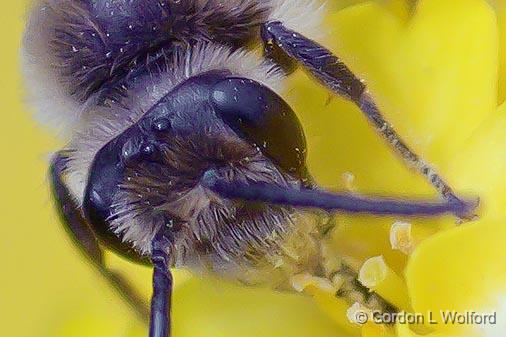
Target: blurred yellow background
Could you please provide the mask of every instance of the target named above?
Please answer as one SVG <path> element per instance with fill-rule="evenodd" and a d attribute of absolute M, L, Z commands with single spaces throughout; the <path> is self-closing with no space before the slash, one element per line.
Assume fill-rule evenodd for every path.
<path fill-rule="evenodd" d="M 485 0 L 425 0 L 419 15 L 406 25 L 406 0 L 377 0 L 337 13 L 336 9 L 361 0 L 336 0 L 329 27 L 338 29 L 329 31 L 329 46 L 340 53 L 353 70 L 365 78 L 380 104 L 408 142 L 440 169 L 461 192 L 480 193 L 486 205 L 502 218 L 505 200 L 504 151 L 498 151 L 498 144 L 506 144 L 502 126 L 492 133 L 487 126 L 501 125 L 494 118 L 504 116 L 504 106 L 495 112 L 506 96 L 505 53 L 497 53 L 503 48 L 506 28 L 504 0 L 488 1 L 497 4 L 495 13 Z M 28 0 L 4 1 L 0 6 L 0 114 L 1 178 L 0 192 L 0 337 L 146 337 L 146 329 L 74 248 L 58 221 L 50 199 L 46 174 L 49 155 L 62 145 L 52 135 L 36 125 L 23 101 L 23 91 L 19 65 L 19 47 Z M 407 170 L 371 129 L 353 105 L 337 97 L 328 102 L 328 94 L 299 73 L 291 81 L 286 96 L 299 114 L 308 137 L 310 169 L 323 185 L 334 188 L 344 188 L 343 173 L 352 172 L 355 178 L 353 188 L 363 191 L 420 195 L 435 195 L 419 176 Z M 270 291 L 235 287 L 178 271 L 175 276 L 176 286 L 174 302 L 175 337 L 272 337 L 276 336 L 305 337 L 342 336 L 338 326 L 321 311 L 309 297 L 275 293 Z M 391 249 L 388 235 L 392 219 L 343 217 L 344 228 L 337 245 L 355 257 L 359 263 L 372 256 L 383 254 L 389 266 L 401 275 L 408 262 L 408 256 Z M 147 298 L 150 292 L 150 270 L 111 256 L 111 263 L 124 271 Z M 454 220 L 446 218 L 442 221 L 435 220 L 415 222 L 415 235 L 425 238 L 442 228 L 454 228 Z M 417 283 L 431 288 L 432 273 L 421 270 Z M 446 274 L 439 272 L 440 283 L 453 281 Z M 468 262 L 453 263 L 457 269 Z M 499 20 L 499 31 L 496 26 L 496 13 Z M 428 268 L 434 263 L 427 259 Z"/>

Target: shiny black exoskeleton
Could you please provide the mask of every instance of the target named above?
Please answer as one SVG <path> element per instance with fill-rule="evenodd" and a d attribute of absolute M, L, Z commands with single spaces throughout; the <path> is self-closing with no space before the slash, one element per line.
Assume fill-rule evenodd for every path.
<path fill-rule="evenodd" d="M 104 146 L 97 154 L 90 169 L 83 206 L 86 217 L 101 240 L 120 253 L 140 261 L 143 259 L 116 235 L 110 231 L 110 223 L 113 210 L 113 197 L 121 188 L 121 184 L 125 179 L 126 166 L 145 161 L 156 166 L 160 155 L 160 134 L 179 134 L 205 132 L 205 128 L 221 127 L 224 123 L 235 132 L 237 137 L 244 139 L 256 146 L 283 170 L 303 181 L 308 180 L 305 162 L 306 144 L 302 128 L 295 113 L 281 97 L 268 88 L 252 80 L 237 77 L 225 72 L 212 72 L 188 79 L 164 97 L 135 124 Z M 176 98 L 181 96 L 190 98 L 183 101 Z M 197 114 L 199 119 L 195 120 Z"/>

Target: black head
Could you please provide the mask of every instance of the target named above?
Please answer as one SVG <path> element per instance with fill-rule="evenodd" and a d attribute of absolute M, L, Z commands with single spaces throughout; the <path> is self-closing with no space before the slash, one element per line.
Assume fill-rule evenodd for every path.
<path fill-rule="evenodd" d="M 116 239 L 111 235 L 111 224 L 126 215 L 140 217 L 145 216 L 146 227 L 169 223 L 173 224 L 193 222 L 203 206 L 198 203 L 205 188 L 200 184 L 204 173 L 212 169 L 224 179 L 236 179 L 245 182 L 263 182 L 285 187 L 297 187 L 310 183 L 305 164 L 306 144 L 302 128 L 295 114 L 286 102 L 268 87 L 249 79 L 239 78 L 225 72 L 210 72 L 192 78 L 179 85 L 163 98 L 138 121 L 99 150 L 94 159 L 89 174 L 83 206 L 86 216 L 97 232 L 108 235 L 109 239 Z M 147 244 L 153 231 L 136 230 L 142 236 L 126 238 L 132 241 L 145 240 Z M 250 215 L 254 206 L 240 208 L 243 215 Z M 235 212 L 233 216 L 238 218 L 240 212 Z M 128 231 L 123 228 L 115 228 L 119 231 Z M 216 199 L 217 204 L 224 202 Z"/>

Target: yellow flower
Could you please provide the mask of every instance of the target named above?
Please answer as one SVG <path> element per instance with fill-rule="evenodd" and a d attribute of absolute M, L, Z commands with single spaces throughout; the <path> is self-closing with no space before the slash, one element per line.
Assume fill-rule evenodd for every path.
<path fill-rule="evenodd" d="M 483 0 L 421 0 L 413 16 L 407 19 L 373 2 L 364 3 L 338 12 L 330 17 L 329 22 L 333 28 L 334 48 L 352 68 L 364 78 L 388 117 L 412 146 L 437 167 L 459 192 L 480 195 L 481 201 L 480 220 L 457 227 L 452 218 L 412 220 L 411 233 L 406 229 L 401 233 L 411 246 L 404 252 L 392 249 L 392 226 L 398 219 L 343 216 L 339 217 L 341 225 L 334 234 L 335 248 L 377 285 L 373 290 L 408 312 L 424 314 L 424 324 L 411 325 L 398 323 L 395 327 L 368 323 L 353 335 L 412 337 L 428 333 L 432 336 L 502 336 L 506 331 L 506 256 L 504 249 L 506 214 L 506 104 L 496 107 L 504 97 L 502 82 L 506 76 L 496 68 L 505 55 L 498 53 L 498 28 L 503 27 L 503 9 L 506 2 L 496 2 L 497 12 Z M 351 188 L 355 190 L 409 194 L 426 194 L 430 192 L 420 178 L 407 171 L 372 132 L 355 109 L 340 101 L 323 108 L 303 97 L 296 90 L 293 95 L 303 116 L 311 144 L 311 167 L 319 180 L 331 186 L 349 187 L 349 181 L 345 184 L 339 182 L 339 174 L 350 172 L 354 178 Z M 452 312 L 463 314 L 475 312 L 479 314 L 496 313 L 490 324 L 468 323 L 445 324 L 444 319 Z M 324 292 L 311 290 L 322 306 L 337 322 L 342 323 L 342 304 L 325 297 Z M 309 86 L 300 79 L 297 87 Z M 323 91 L 319 100 L 325 100 Z M 496 25 L 496 12 L 500 24 Z"/>
<path fill-rule="evenodd" d="M 428 333 L 430 337 L 502 336 L 506 330 L 506 257 L 501 243 L 506 237 L 506 177 L 506 90 L 506 0 L 420 0 L 413 16 L 407 11 L 409 0 L 335 0 L 327 24 L 329 30 L 326 43 L 358 74 L 367 81 L 369 88 L 390 121 L 413 148 L 436 166 L 457 190 L 468 196 L 478 195 L 481 199 L 480 220 L 456 227 L 454 218 L 405 219 L 339 215 L 332 242 L 334 247 L 361 276 L 361 280 L 382 296 L 410 313 L 432 313 L 439 324 L 356 325 L 348 321 L 349 305 L 312 285 L 304 289 L 311 297 L 229 285 L 211 279 L 192 276 L 183 271 L 177 271 L 174 304 L 174 337 L 268 337 L 387 336 L 416 337 Z M 0 256 L 10 258 L 2 263 L 2 272 L 10 276 L 0 279 L 2 335 L 19 337 L 92 336 L 132 337 L 146 335 L 146 329 L 101 278 L 81 261 L 52 214 L 45 189 L 41 188 L 46 169 L 41 154 L 58 148 L 50 138 L 36 129 L 27 113 L 22 113 L 17 66 L 17 49 L 22 29 L 23 2 L 13 2 L 1 7 L 8 15 L 0 22 L 3 41 L 9 44 L 6 62 L 2 61 L 2 112 L 11 112 L 12 121 L 1 126 L 2 145 L 18 139 L 16 151 L 9 145 L 2 153 L 9 154 L 8 163 L 3 165 L 2 198 L 2 226 L 5 243 L 0 244 Z M 308 138 L 310 170 L 323 186 L 366 193 L 436 197 L 433 191 L 417 174 L 409 171 L 389 149 L 352 104 L 330 94 L 299 71 L 292 80 L 286 95 L 302 120 Z M 441 323 L 440 310 L 497 312 L 497 325 L 451 325 Z M 151 271 L 111 256 L 111 263 L 128 275 L 148 299 Z"/>

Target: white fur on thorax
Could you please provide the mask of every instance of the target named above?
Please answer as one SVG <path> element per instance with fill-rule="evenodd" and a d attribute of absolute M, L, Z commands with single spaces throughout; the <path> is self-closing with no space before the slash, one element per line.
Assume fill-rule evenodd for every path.
<path fill-rule="evenodd" d="M 58 63 L 50 49 L 50 35 L 52 31 L 52 22 L 53 18 L 45 3 L 49 3 L 56 8 L 62 0 L 45 0 L 45 2 L 38 0 L 31 11 L 28 20 L 21 53 L 22 68 L 28 93 L 27 100 L 36 112 L 35 117 L 42 124 L 58 132 L 59 136 L 68 139 L 74 133 L 76 126 L 82 123 L 83 115 L 92 113 L 81 104 L 68 95 L 64 84 L 55 72 L 52 65 Z M 295 30 L 309 38 L 318 39 L 322 37 L 322 30 L 320 26 L 323 20 L 324 12 L 324 7 L 321 0 L 247 0 L 233 0 L 224 2 L 222 6 L 237 6 L 238 1 L 244 8 L 250 1 L 269 7 L 269 20 L 282 22 L 289 28 Z M 245 65 L 249 61 L 245 60 Z"/>
<path fill-rule="evenodd" d="M 229 48 L 217 45 L 203 43 L 198 45 L 188 52 L 176 54 L 168 67 L 172 70 L 152 77 L 148 75 L 142 83 L 142 87 L 136 88 L 129 92 L 131 105 L 128 110 L 117 107 L 107 108 L 96 108 L 87 115 L 82 117 L 74 137 L 67 148 L 74 151 L 69 164 L 68 182 L 72 192 L 78 201 L 82 201 L 88 170 L 95 155 L 99 149 L 130 126 L 176 86 L 190 77 L 212 70 L 228 70 L 236 75 L 252 79 L 269 87 L 275 91 L 280 91 L 282 75 L 272 64 L 265 61 L 254 53 L 241 50 L 232 53 Z"/>
<path fill-rule="evenodd" d="M 45 4 L 37 2 L 29 14 L 21 50 L 21 68 L 27 90 L 26 99 L 35 111 L 34 117 L 38 122 L 66 138 L 71 135 L 73 126 L 79 122 L 81 115 L 82 108 L 79 103 L 69 96 L 64 85 L 58 77 L 53 66 L 57 61 L 55 57 L 50 51 L 50 37 L 53 17 Z M 56 4 L 59 0 L 51 1 Z"/>
<path fill-rule="evenodd" d="M 280 21 L 287 27 L 309 38 L 318 40 L 323 36 L 321 26 L 324 16 L 325 8 L 325 4 L 324 0 L 215 0 L 214 6 L 219 6 L 229 9 L 246 8 L 252 4 L 256 5 L 260 8 L 266 8 L 269 14 L 268 21 Z M 208 6 L 209 0 L 199 0 L 201 7 Z"/>
<path fill-rule="evenodd" d="M 321 0 L 272 0 L 272 10 L 269 16 L 270 21 L 280 21 L 288 28 L 297 32 L 311 39 L 319 41 L 325 36 L 321 26 L 325 15 L 325 2 Z"/>

